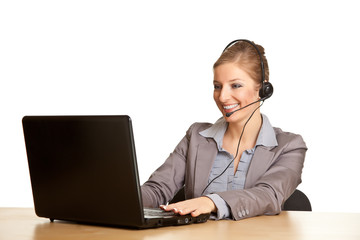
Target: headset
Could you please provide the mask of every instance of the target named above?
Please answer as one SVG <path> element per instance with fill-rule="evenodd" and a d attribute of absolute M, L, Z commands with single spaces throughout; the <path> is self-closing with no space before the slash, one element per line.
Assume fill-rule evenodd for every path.
<path fill-rule="evenodd" d="M 223 51 L 223 53 L 231 46 L 236 43 L 242 41 L 246 42 L 252 45 L 256 50 L 259 56 L 260 60 L 262 74 L 262 78 L 261 80 L 262 84 L 260 89 L 259 90 L 259 95 L 260 99 L 251 103 L 232 112 L 228 113 L 226 113 L 226 117 L 230 117 L 232 114 L 249 106 L 258 102 L 262 102 L 259 106 L 255 108 L 255 109 L 247 120 L 243 127 L 237 146 L 237 148 L 235 156 L 221 173 L 210 181 L 205 187 L 202 192 L 201 195 L 203 195 L 205 191 L 212 183 L 215 180 L 225 173 L 226 171 L 237 157 L 241 140 L 246 126 L 254 114 L 262 105 L 264 101 L 265 100 L 271 97 L 273 93 L 273 87 L 271 83 L 265 81 L 265 71 L 263 59 L 260 51 L 258 48 L 252 41 L 244 39 L 239 39 L 231 42 L 227 45 Z"/>
<path fill-rule="evenodd" d="M 238 42 L 242 42 L 240 41 L 246 42 L 250 44 L 254 47 L 258 54 L 259 55 L 261 68 L 262 76 L 261 82 L 262 82 L 261 88 L 259 90 L 259 96 L 261 100 L 259 101 L 263 101 L 271 97 L 273 93 L 273 87 L 271 83 L 266 81 L 265 80 L 265 69 L 262 55 L 259 49 L 254 42 L 251 41 L 246 39 L 238 39 L 231 42 L 227 45 L 223 51 L 224 52 L 231 46 Z"/>

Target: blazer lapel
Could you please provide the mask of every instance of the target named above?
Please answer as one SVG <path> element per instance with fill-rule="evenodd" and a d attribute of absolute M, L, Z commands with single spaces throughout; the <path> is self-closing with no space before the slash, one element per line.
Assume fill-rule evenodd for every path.
<path fill-rule="evenodd" d="M 194 191 L 194 197 L 200 197 L 202 192 L 208 183 L 208 180 L 212 166 L 217 154 L 217 148 L 216 143 L 212 140 L 208 139 L 206 143 L 202 143 L 198 145 L 197 154 L 195 162 Z"/>
<path fill-rule="evenodd" d="M 246 178 L 245 187 L 245 189 L 252 187 L 253 187 L 256 182 L 267 170 L 271 164 L 272 164 L 273 160 L 274 153 L 270 151 L 272 148 L 262 146 L 258 146 L 255 151 L 254 155 L 251 161 Z"/>

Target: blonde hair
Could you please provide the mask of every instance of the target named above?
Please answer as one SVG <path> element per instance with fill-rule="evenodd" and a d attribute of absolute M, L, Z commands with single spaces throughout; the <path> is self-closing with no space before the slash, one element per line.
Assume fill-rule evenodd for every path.
<path fill-rule="evenodd" d="M 258 83 L 262 85 L 262 75 L 261 62 L 259 54 L 255 47 L 249 43 L 245 41 L 238 41 L 224 50 L 224 51 L 219 58 L 213 65 L 213 69 L 217 68 L 216 67 L 225 63 L 234 63 L 238 65 L 242 69 L 249 74 L 250 77 Z M 267 60 L 265 56 L 265 52 L 264 48 L 260 45 L 254 43 L 260 52 L 263 62 L 265 74 L 264 81 L 269 81 L 269 69 Z"/>

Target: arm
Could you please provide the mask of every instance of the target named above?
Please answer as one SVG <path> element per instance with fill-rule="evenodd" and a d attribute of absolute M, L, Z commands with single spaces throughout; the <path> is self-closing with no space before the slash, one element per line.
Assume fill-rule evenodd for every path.
<path fill-rule="evenodd" d="M 301 174 L 306 151 L 307 149 L 300 135 L 292 135 L 292 139 L 286 138 L 279 140 L 279 147 L 275 150 L 274 159 L 263 175 L 258 178 L 250 188 L 242 190 L 226 191 L 227 192 L 216 193 L 222 198 L 223 198 L 230 207 L 233 218 L 236 220 L 249 217 L 266 214 L 270 215 L 280 213 L 282 204 L 293 192 L 301 182 Z"/>

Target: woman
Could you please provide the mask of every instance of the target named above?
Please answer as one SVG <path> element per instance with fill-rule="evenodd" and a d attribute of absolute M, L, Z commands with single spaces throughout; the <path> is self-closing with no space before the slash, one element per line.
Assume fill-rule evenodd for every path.
<path fill-rule="evenodd" d="M 149 207 L 157 207 L 183 215 L 191 213 L 194 217 L 204 213 L 212 213 L 212 218 L 217 219 L 229 218 L 237 220 L 249 217 L 266 214 L 279 214 L 283 204 L 301 182 L 301 173 L 307 148 L 301 136 L 286 132 L 278 128 L 273 128 L 266 116 L 260 113 L 260 107 L 263 101 L 272 95 L 272 87 L 269 81 L 269 70 L 263 47 L 247 40 L 236 40 L 228 45 L 218 60 L 214 63 L 214 99 L 223 116 L 215 124 L 203 123 L 196 123 L 191 126 L 185 136 L 162 166 L 156 170 L 142 187 L 142 194 L 144 206 Z M 164 206 L 183 186 L 185 190 L 185 200 Z"/>

